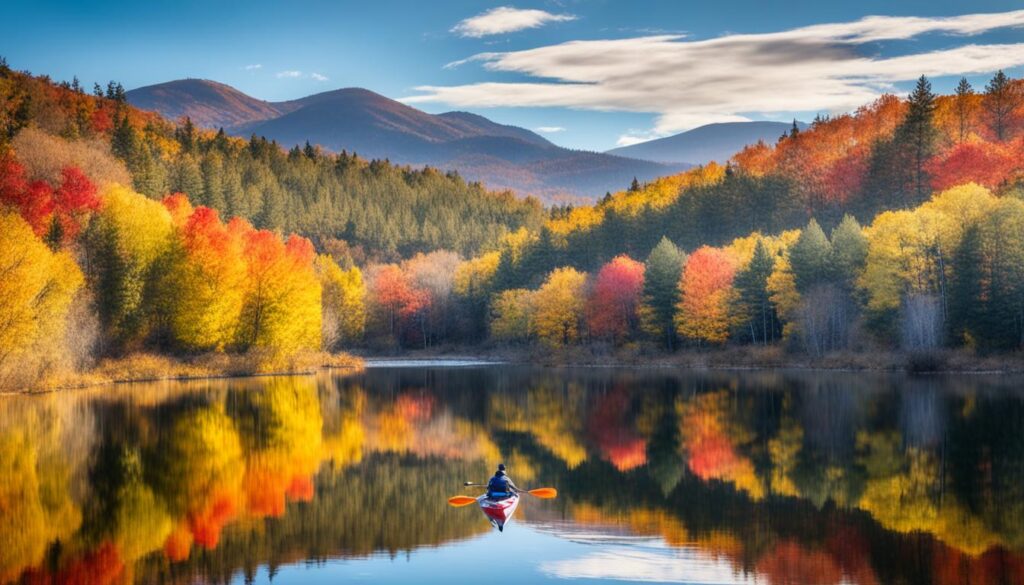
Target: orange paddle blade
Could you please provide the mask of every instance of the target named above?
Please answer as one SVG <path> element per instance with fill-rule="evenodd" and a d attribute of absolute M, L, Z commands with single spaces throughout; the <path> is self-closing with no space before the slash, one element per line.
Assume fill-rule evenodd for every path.
<path fill-rule="evenodd" d="M 557 489 L 549 487 L 544 488 L 539 488 L 527 491 L 529 494 L 539 498 L 545 499 L 549 499 L 557 497 Z"/>
<path fill-rule="evenodd" d="M 450 506 L 456 507 L 460 507 L 465 506 L 476 503 L 477 499 L 472 497 L 466 496 L 454 496 L 447 499 Z"/>

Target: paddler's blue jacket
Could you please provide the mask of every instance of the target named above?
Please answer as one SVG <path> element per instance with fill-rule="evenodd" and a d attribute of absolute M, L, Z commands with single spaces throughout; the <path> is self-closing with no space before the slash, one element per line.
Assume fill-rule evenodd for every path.
<path fill-rule="evenodd" d="M 487 491 L 488 498 L 495 499 L 500 499 L 509 497 L 514 494 L 517 489 L 515 485 L 504 471 L 499 470 L 495 474 L 488 482 Z"/>

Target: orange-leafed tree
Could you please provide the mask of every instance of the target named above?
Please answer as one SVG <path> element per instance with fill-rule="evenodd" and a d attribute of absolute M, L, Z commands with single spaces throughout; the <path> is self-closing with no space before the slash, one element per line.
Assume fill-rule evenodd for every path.
<path fill-rule="evenodd" d="M 427 294 L 417 289 L 399 266 L 392 264 L 372 266 L 369 271 L 369 296 L 372 316 L 378 328 L 386 333 L 392 340 L 401 343 L 403 339 L 416 337 L 417 331 L 415 317 L 423 310 L 429 301 Z"/>
<path fill-rule="evenodd" d="M 200 206 L 192 211 L 178 230 L 180 254 L 174 261 L 165 286 L 160 287 L 167 297 L 169 323 L 175 343 L 188 350 L 222 350 L 233 343 L 242 310 L 243 290 L 247 274 L 244 253 L 245 235 L 253 229 L 239 219 L 226 226 L 220 219 L 216 210 Z M 169 198 L 164 203 L 177 222 L 190 208 L 178 198 Z"/>
<path fill-rule="evenodd" d="M 616 342 L 620 342 L 636 332 L 639 326 L 638 310 L 643 290 L 645 265 L 622 254 L 604 265 L 598 273 L 591 295 L 588 299 L 586 313 L 588 326 L 592 335 L 611 339 Z"/>
<path fill-rule="evenodd" d="M 239 346 L 246 349 L 257 348 L 267 350 L 278 355 L 288 355 L 300 350 L 319 349 L 321 340 L 321 300 L 322 290 L 313 265 L 315 251 L 310 240 L 292 234 L 284 243 L 276 233 L 265 230 L 254 230 L 246 232 L 244 252 L 247 268 L 245 292 L 238 337 Z"/>
<path fill-rule="evenodd" d="M 731 325 L 729 307 L 733 291 L 732 285 L 736 270 L 735 260 L 725 251 L 705 246 L 697 250 L 689 257 L 680 281 L 680 301 L 677 307 L 676 324 L 678 333 L 683 337 L 702 343 L 720 344 L 727 340 Z"/>

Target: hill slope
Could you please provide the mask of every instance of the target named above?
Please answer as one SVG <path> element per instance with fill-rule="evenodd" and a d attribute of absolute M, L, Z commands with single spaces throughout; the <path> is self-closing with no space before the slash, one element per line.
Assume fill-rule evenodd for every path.
<path fill-rule="evenodd" d="M 274 104 L 251 97 L 230 86 L 209 80 L 195 79 L 183 79 L 139 88 L 127 92 L 128 102 L 141 109 L 155 111 L 174 121 L 187 116 L 197 125 L 213 128 L 237 126 L 243 124 L 277 117 L 290 110 L 288 104 Z"/>
<path fill-rule="evenodd" d="M 362 88 L 344 88 L 285 102 L 274 103 L 257 100 L 225 85 L 195 80 L 183 80 L 128 91 L 128 99 L 136 106 L 174 117 L 189 115 L 200 125 L 220 127 L 238 136 L 260 135 L 286 146 L 300 145 L 308 141 L 334 151 L 354 151 L 366 158 L 388 159 L 402 164 L 435 166 L 447 170 L 456 170 L 466 178 L 483 182 L 492 189 L 510 189 L 550 200 L 565 196 L 593 199 L 609 191 L 617 191 L 628 185 L 634 176 L 643 181 L 680 171 L 688 165 L 669 165 L 594 152 L 576 151 L 559 147 L 531 131 L 518 127 L 498 124 L 482 116 L 466 112 L 430 114 Z"/>
<path fill-rule="evenodd" d="M 675 163 L 704 164 L 711 161 L 723 163 L 745 146 L 756 143 L 760 140 L 773 145 L 781 135 L 792 127 L 791 123 L 764 121 L 736 122 L 709 124 L 675 135 L 606 151 L 610 154 L 664 163 Z M 799 128 L 804 129 L 806 125 L 798 122 Z"/>

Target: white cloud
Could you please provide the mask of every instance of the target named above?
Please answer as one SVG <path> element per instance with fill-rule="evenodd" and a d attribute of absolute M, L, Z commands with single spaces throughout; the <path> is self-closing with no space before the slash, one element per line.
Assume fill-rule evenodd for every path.
<path fill-rule="evenodd" d="M 923 74 L 930 76 L 978 74 L 1024 65 L 1024 44 L 953 44 L 942 49 L 886 57 L 868 53 L 867 43 L 912 39 L 925 33 L 966 36 L 1003 28 L 1024 26 L 1024 10 L 937 18 L 871 16 L 852 22 L 823 24 L 765 34 L 731 34 L 707 40 L 691 40 L 676 34 L 609 40 L 573 41 L 520 51 L 483 53 L 449 64 L 449 68 L 479 61 L 487 71 L 520 73 L 536 80 L 520 82 L 483 82 L 454 86 L 423 86 L 415 89 L 422 93 L 402 99 L 407 103 L 440 102 L 459 107 L 565 107 L 604 111 L 657 113 L 656 123 L 648 139 L 709 123 L 745 120 L 751 115 L 769 116 L 783 112 L 815 111 L 846 112 L 891 91 L 895 82 L 912 80 Z M 619 140 L 627 142 L 639 137 L 632 133 Z"/>
<path fill-rule="evenodd" d="M 262 68 L 262 64 L 249 64 L 243 68 L 247 71 L 253 71 L 258 70 Z"/>
<path fill-rule="evenodd" d="M 535 128 L 535 131 L 542 133 L 554 133 L 565 132 L 566 128 L 558 126 L 542 126 Z"/>
<path fill-rule="evenodd" d="M 327 81 L 329 78 L 321 74 L 314 72 L 310 74 L 310 77 L 316 81 L 321 82 Z"/>
<path fill-rule="evenodd" d="M 576 16 L 569 14 L 553 14 L 542 10 L 532 9 L 517 9 L 513 7 L 504 6 L 492 9 L 473 17 L 463 20 L 451 29 L 452 32 L 464 37 L 480 38 L 486 36 L 514 32 L 526 29 L 539 27 L 551 22 L 558 22 L 575 20 Z"/>
<path fill-rule="evenodd" d="M 297 70 L 288 70 L 284 71 L 281 71 L 275 74 L 277 78 L 298 78 L 302 76 L 302 72 Z"/>

